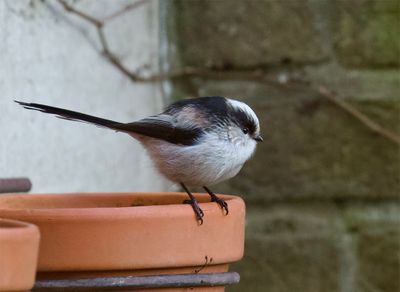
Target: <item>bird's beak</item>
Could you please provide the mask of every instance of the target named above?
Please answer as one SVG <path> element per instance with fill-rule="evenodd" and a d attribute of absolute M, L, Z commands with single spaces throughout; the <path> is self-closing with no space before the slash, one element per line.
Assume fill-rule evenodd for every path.
<path fill-rule="evenodd" d="M 254 136 L 254 140 L 258 142 L 263 142 L 263 138 L 259 135 L 255 137 Z"/>

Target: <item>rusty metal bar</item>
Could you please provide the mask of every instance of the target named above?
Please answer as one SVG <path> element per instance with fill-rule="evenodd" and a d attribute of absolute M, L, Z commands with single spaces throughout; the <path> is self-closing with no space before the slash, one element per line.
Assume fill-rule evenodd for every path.
<path fill-rule="evenodd" d="M 4 179 L 0 179 L 0 193 L 8 193 L 23 192 L 29 192 L 32 186 L 31 181 L 27 178 L 6 178 Z"/>
<path fill-rule="evenodd" d="M 109 290 L 116 291 L 152 288 L 172 288 L 193 287 L 216 286 L 222 286 L 239 283 L 240 279 L 239 274 L 235 272 L 227 272 L 223 273 L 186 274 L 168 275 L 140 276 L 112 277 L 77 279 L 37 280 L 34 287 L 31 291 L 96 291 Z"/>

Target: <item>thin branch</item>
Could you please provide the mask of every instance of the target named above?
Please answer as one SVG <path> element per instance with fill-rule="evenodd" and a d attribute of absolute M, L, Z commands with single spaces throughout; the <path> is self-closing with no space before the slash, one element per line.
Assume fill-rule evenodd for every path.
<path fill-rule="evenodd" d="M 102 53 L 110 62 L 114 66 L 133 81 L 138 82 L 151 82 L 160 81 L 168 79 L 176 79 L 184 77 L 196 76 L 211 77 L 216 78 L 221 72 L 225 72 L 225 70 L 204 69 L 189 67 L 183 68 L 178 71 L 174 72 L 163 73 L 146 77 L 141 76 L 138 74 L 129 70 L 113 52 L 109 48 L 109 46 L 103 30 L 107 20 L 109 20 L 127 11 L 138 7 L 147 1 L 145 0 L 141 0 L 125 7 L 124 9 L 112 15 L 101 20 L 94 17 L 73 7 L 63 0 L 57 0 L 63 6 L 66 11 L 79 17 L 93 24 L 96 28 L 102 49 Z"/>
<path fill-rule="evenodd" d="M 72 6 L 71 6 L 66 2 L 63 0 L 58 0 L 58 1 L 64 8 L 67 11 L 77 15 L 78 16 L 88 21 L 93 24 L 97 27 L 99 27 L 103 26 L 104 22 L 93 17 L 83 12 L 76 9 Z"/>
<path fill-rule="evenodd" d="M 318 90 L 320 94 L 347 112 L 363 124 L 372 131 L 400 145 L 400 137 L 398 134 L 391 131 L 381 126 L 374 121 L 370 118 L 342 99 L 336 98 L 338 96 L 324 86 L 320 86 Z"/>
<path fill-rule="evenodd" d="M 130 79 L 131 79 L 137 82 L 138 78 L 136 75 L 129 71 L 129 69 L 124 66 L 119 60 L 109 49 L 109 47 L 104 34 L 102 27 L 98 27 L 97 30 L 101 44 L 103 48 L 103 55 L 115 66 L 126 75 L 128 75 Z"/>
<path fill-rule="evenodd" d="M 109 52 L 109 47 L 107 42 L 106 39 L 104 32 L 102 28 L 98 28 L 98 34 L 100 41 L 101 44 L 103 48 L 103 52 Z"/>
<path fill-rule="evenodd" d="M 88 14 L 76 9 L 67 3 L 63 0 L 58 0 L 60 4 L 64 7 L 65 10 L 82 18 L 95 25 L 99 38 L 102 48 L 102 53 L 110 62 L 113 65 L 118 69 L 124 74 L 128 76 L 132 81 L 151 81 L 132 72 L 119 60 L 117 56 L 110 51 L 108 43 L 104 33 L 103 29 L 105 22 L 94 17 Z M 141 4 L 142 0 L 133 4 L 130 9 L 137 7 Z"/>
<path fill-rule="evenodd" d="M 141 0 L 134 3 L 132 3 L 126 6 L 122 9 L 110 15 L 103 18 L 103 22 L 109 21 L 131 10 L 133 10 L 145 3 L 149 1 L 147 0 Z"/>

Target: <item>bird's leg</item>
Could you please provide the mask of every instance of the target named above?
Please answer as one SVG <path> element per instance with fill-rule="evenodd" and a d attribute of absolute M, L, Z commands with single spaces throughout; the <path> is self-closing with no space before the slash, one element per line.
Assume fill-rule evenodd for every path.
<path fill-rule="evenodd" d="M 222 199 L 217 197 L 212 191 L 205 186 L 202 187 L 206 190 L 206 191 L 211 197 L 211 201 L 219 204 L 221 208 L 225 210 L 225 215 L 228 215 L 229 213 L 228 205 L 226 201 Z"/>
<path fill-rule="evenodd" d="M 190 200 L 185 200 L 184 203 L 187 203 L 191 205 L 195 213 L 196 217 L 200 224 L 201 225 L 203 224 L 203 220 L 202 218 L 204 215 L 203 211 L 201 209 L 198 204 L 198 202 L 188 189 L 183 183 L 179 183 L 182 187 L 187 193 L 190 198 Z"/>

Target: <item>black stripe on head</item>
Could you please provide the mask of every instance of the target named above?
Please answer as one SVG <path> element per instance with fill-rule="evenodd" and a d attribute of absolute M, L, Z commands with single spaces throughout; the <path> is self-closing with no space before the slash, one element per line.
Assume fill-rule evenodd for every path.
<path fill-rule="evenodd" d="M 250 135 L 254 135 L 256 133 L 257 129 L 257 122 L 252 115 L 248 114 L 246 111 L 236 107 L 230 107 L 230 111 L 229 113 L 230 117 L 236 125 L 242 129 L 247 129 Z"/>

